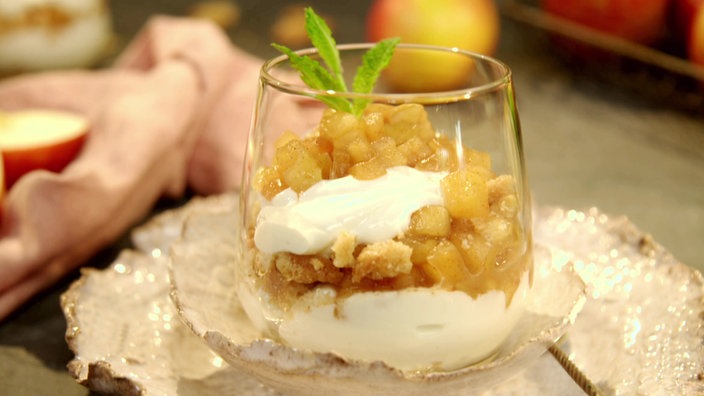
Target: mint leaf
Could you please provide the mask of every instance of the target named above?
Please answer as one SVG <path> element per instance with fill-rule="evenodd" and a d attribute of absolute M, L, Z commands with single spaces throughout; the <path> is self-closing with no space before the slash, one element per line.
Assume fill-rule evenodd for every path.
<path fill-rule="evenodd" d="M 363 63 L 357 70 L 353 83 L 353 91 L 357 93 L 362 93 L 364 94 L 371 93 L 376 83 L 381 72 L 389 63 L 397 45 L 401 40 L 398 38 L 391 38 L 379 42 L 363 55 Z M 371 101 L 362 99 L 355 99 L 353 106 L 353 114 L 359 115 Z"/>
<path fill-rule="evenodd" d="M 346 86 L 342 74 L 342 67 L 339 54 L 335 40 L 330 29 L 323 19 L 315 13 L 311 7 L 305 8 L 305 27 L 312 44 L 317 49 L 320 56 L 324 61 L 330 71 L 338 82 L 339 86 L 344 87 L 346 92 Z"/>
<path fill-rule="evenodd" d="M 302 81 L 311 88 L 325 91 L 329 90 L 346 91 L 345 87 L 339 87 L 336 80 L 332 76 L 329 71 L 324 68 L 316 61 L 306 56 L 300 56 L 286 46 L 276 44 L 272 44 L 272 46 L 289 57 L 292 67 L 299 71 Z M 343 111 L 352 112 L 352 106 L 350 102 L 343 98 L 316 95 L 316 98 L 322 101 L 332 108 Z"/>
<path fill-rule="evenodd" d="M 311 7 L 305 8 L 306 30 L 312 43 L 316 48 L 326 67 L 317 61 L 307 56 L 302 56 L 285 46 L 273 43 L 273 47 L 289 57 L 292 67 L 298 71 L 303 82 L 315 90 L 341 92 L 347 92 L 339 51 L 330 29 L 322 18 L 315 13 Z M 362 94 L 371 93 L 377 81 L 382 69 L 388 65 L 395 49 L 400 40 L 396 38 L 380 41 L 365 53 L 362 60 L 362 64 L 357 70 L 353 82 L 353 92 Z M 371 101 L 364 99 L 347 100 L 349 99 L 320 95 L 314 96 L 333 109 L 347 112 L 359 117 L 365 108 Z"/>

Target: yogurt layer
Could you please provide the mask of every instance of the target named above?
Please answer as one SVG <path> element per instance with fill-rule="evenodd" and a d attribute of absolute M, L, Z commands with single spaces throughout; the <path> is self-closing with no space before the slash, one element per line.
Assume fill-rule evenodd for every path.
<path fill-rule="evenodd" d="M 479 296 L 475 299 L 460 291 L 448 291 L 437 289 L 409 289 L 394 291 L 356 293 L 344 299 L 311 306 L 308 299 L 302 299 L 298 304 L 293 306 L 290 318 L 283 320 L 279 326 L 279 335 L 288 345 L 320 352 L 334 352 L 347 358 L 371 361 L 379 360 L 402 370 L 423 370 L 427 369 L 454 370 L 490 357 L 509 335 L 522 314 L 530 283 L 527 272 L 523 277 L 510 305 L 506 306 L 505 292 L 494 290 Z M 331 293 L 328 289 L 317 293 Z"/>

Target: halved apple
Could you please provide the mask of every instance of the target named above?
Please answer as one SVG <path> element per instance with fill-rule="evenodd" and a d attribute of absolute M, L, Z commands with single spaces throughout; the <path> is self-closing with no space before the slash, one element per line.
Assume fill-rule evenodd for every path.
<path fill-rule="evenodd" d="M 0 112 L 0 150 L 3 159 L 5 184 L 7 191 L 24 174 L 37 169 L 44 169 L 55 172 L 60 172 L 78 155 L 84 143 L 89 130 L 89 122 L 84 116 L 63 111 L 49 110 L 24 110 L 12 112 Z"/>

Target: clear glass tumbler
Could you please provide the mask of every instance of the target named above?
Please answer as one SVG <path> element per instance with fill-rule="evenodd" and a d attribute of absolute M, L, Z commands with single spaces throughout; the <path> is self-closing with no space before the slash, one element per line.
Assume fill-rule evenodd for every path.
<path fill-rule="evenodd" d="M 252 322 L 268 337 L 295 348 L 334 353 L 346 359 L 382 361 L 401 370 L 450 371 L 489 359 L 515 327 L 532 283 L 532 249 L 529 193 L 526 184 L 519 122 L 509 67 L 495 59 L 454 49 L 400 44 L 372 94 L 312 90 L 303 84 L 285 55 L 267 61 L 261 70 L 259 92 L 248 143 L 241 195 L 240 261 L 236 263 L 238 294 Z M 338 46 L 348 85 L 370 43 Z M 326 104 L 342 100 L 366 104 L 360 115 L 330 109 Z M 299 52 L 317 58 L 315 49 Z"/>

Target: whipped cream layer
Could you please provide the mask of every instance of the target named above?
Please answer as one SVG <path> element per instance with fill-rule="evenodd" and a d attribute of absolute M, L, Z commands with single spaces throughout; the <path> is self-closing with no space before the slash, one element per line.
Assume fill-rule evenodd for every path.
<path fill-rule="evenodd" d="M 285 252 L 303 255 L 316 253 L 330 246 L 343 231 L 354 234 L 358 243 L 374 243 L 394 238 L 408 229 L 412 213 L 425 206 L 444 204 L 439 182 L 448 173 L 419 171 L 409 166 L 389 167 L 385 175 L 372 180 L 358 180 L 351 176 L 319 182 L 300 194 L 290 189 L 284 190 L 269 201 L 264 201 L 256 223 L 254 242 L 260 251 L 270 254 Z"/>

